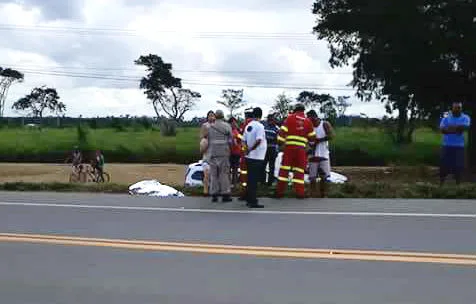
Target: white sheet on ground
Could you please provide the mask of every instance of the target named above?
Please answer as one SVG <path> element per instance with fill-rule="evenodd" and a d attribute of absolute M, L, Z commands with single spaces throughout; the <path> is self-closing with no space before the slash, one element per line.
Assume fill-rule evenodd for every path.
<path fill-rule="evenodd" d="M 333 183 L 344 183 L 348 181 L 347 177 L 341 174 L 335 172 L 331 172 L 330 176 L 327 180 L 328 182 Z M 281 151 L 277 156 L 275 163 L 275 167 L 274 176 L 277 178 L 279 175 L 279 167 L 280 169 L 283 154 Z M 305 174 L 305 182 L 309 184 L 309 181 L 308 174 Z M 292 171 L 290 174 L 290 178 L 292 178 Z M 269 170 L 267 165 L 266 171 L 270 171 Z"/>
<path fill-rule="evenodd" d="M 185 195 L 172 187 L 165 185 L 161 184 L 158 180 L 144 180 L 134 184 L 129 187 L 129 194 L 134 195 L 141 195 L 159 197 L 184 197 Z"/>

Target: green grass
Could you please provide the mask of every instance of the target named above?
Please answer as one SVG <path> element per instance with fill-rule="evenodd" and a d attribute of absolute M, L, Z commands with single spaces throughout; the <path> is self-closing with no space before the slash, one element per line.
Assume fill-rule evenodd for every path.
<path fill-rule="evenodd" d="M 397 146 L 391 140 L 381 129 L 373 128 L 338 128 L 336 140 L 331 144 L 333 165 L 351 166 L 421 165 L 437 165 L 441 135 L 428 129 L 420 129 L 415 133 L 413 145 Z M 163 137 L 158 130 L 147 130 L 139 128 L 131 128 L 124 131 L 118 131 L 114 129 L 88 129 L 87 149 L 91 151 L 95 149 L 100 149 L 104 151 L 107 162 L 178 163 L 186 164 L 198 160 L 200 156 L 198 152 L 198 128 L 180 128 L 176 137 Z M 78 143 L 76 128 L 31 130 L 27 129 L 14 129 L 2 128 L 0 132 L 0 161 L 61 162 L 74 145 Z"/>
<path fill-rule="evenodd" d="M 439 134 L 429 129 L 420 129 L 415 132 L 413 144 L 407 145 L 397 145 L 392 142 L 391 138 L 380 129 L 374 128 L 340 128 L 336 130 L 336 139 L 331 144 L 331 148 L 334 154 L 334 160 L 337 164 L 345 166 L 354 166 L 377 165 L 381 166 L 402 165 L 437 165 L 438 161 L 441 137 Z"/>
<path fill-rule="evenodd" d="M 460 186 L 449 185 L 444 187 L 440 187 L 433 183 L 414 183 L 410 184 L 390 182 L 371 182 L 367 183 L 350 183 L 338 185 L 330 185 L 329 190 L 329 198 L 403 198 L 426 199 L 476 199 L 476 184 L 464 184 Z M 127 194 L 128 192 L 128 185 L 114 184 L 82 184 L 60 183 L 29 183 L 17 182 L 0 184 L 0 190 L 7 191 L 29 191 L 78 192 L 85 192 Z M 202 188 L 187 188 L 175 187 L 187 196 L 201 196 Z M 269 197 L 273 192 L 269 190 L 260 189 L 258 197 Z M 289 193 L 285 196 L 292 197 L 292 193 Z M 234 196 L 239 195 L 235 191 Z"/>
<path fill-rule="evenodd" d="M 111 183 L 105 184 L 90 184 L 68 183 L 61 183 L 57 182 L 53 183 L 38 183 L 16 182 L 11 182 L 7 183 L 0 184 L 0 191 L 25 191 L 40 192 L 44 191 L 51 192 L 72 192 L 111 193 L 121 194 L 122 193 L 128 193 L 128 185 L 116 184 Z"/>

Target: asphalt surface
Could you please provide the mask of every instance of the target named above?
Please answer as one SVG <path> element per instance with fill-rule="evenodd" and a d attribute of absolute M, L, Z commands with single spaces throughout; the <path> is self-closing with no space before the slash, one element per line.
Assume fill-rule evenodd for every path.
<path fill-rule="evenodd" d="M 204 303 L 363 303 L 367 304 L 394 303 L 476 303 L 476 268 L 469 266 L 391 262 L 285 259 L 165 252 L 149 252 L 104 248 L 12 243 L 1 242 L 0 247 L 0 292 L 2 303 Z M 306 201 L 284 200 L 278 201 L 262 200 L 266 208 L 262 211 L 250 211 L 237 202 L 225 205 L 211 203 L 205 199 L 164 199 L 110 195 L 31 193 L 0 193 L 0 233 L 25 233 L 71 235 L 77 236 L 264 246 L 284 246 L 313 248 L 398 250 L 405 251 L 476 254 L 476 201 L 366 200 L 312 200 Z"/>

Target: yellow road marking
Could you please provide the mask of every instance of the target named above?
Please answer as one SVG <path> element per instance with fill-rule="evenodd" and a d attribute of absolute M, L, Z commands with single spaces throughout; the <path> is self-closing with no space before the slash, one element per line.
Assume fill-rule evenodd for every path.
<path fill-rule="evenodd" d="M 12 242 L 80 246 L 104 247 L 137 250 L 162 251 L 187 252 L 213 254 L 243 255 L 282 258 L 328 259 L 400 262 L 433 263 L 447 264 L 468 265 L 476 266 L 476 255 L 431 253 L 388 251 L 351 250 L 274 247 L 242 246 L 171 242 L 166 242 L 138 240 L 92 238 L 52 235 L 25 234 L 0 233 L 0 242 Z"/>

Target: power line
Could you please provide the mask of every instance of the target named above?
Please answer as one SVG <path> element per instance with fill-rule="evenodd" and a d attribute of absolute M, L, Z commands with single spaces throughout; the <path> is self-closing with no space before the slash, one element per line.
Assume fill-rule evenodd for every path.
<path fill-rule="evenodd" d="M 97 31 L 120 32 L 124 32 L 131 33 L 138 32 L 139 30 L 119 28 L 110 27 L 108 28 L 79 27 L 71 27 L 63 26 L 59 27 L 36 25 L 32 26 L 28 26 L 15 24 L 0 24 L 0 28 L 11 29 L 24 29 L 47 30 L 66 30 Z M 308 32 L 224 32 L 194 31 L 187 31 L 165 30 L 155 30 L 152 32 L 161 33 L 169 33 L 173 34 L 180 33 L 197 33 L 201 34 L 222 35 L 259 35 L 282 36 L 307 36 L 313 34 Z"/>
<path fill-rule="evenodd" d="M 190 85 L 211 86 L 220 86 L 258 88 L 277 88 L 286 89 L 309 90 L 332 90 L 353 91 L 352 88 L 342 86 L 338 87 L 326 87 L 315 85 L 295 84 L 285 85 L 287 84 L 261 82 L 253 83 L 233 82 L 229 81 L 207 82 L 192 80 L 183 80 L 181 83 Z M 117 76 L 101 74 L 90 74 L 68 73 L 47 72 L 35 71 L 29 71 L 30 74 L 54 76 L 62 77 L 79 78 L 91 79 L 108 80 L 118 81 L 122 82 L 139 83 L 140 79 L 128 76 Z"/>
<path fill-rule="evenodd" d="M 317 38 L 312 35 L 312 33 L 296 33 L 250 32 L 197 32 L 191 31 L 187 32 L 183 31 L 161 30 L 151 30 L 143 31 L 131 29 L 109 28 L 74 27 L 57 27 L 36 25 L 34 26 L 28 26 L 8 24 L 0 24 L 0 30 L 7 31 L 29 31 L 45 33 L 67 34 L 92 35 L 102 35 L 137 36 L 142 36 L 145 34 L 160 34 L 183 35 L 198 38 L 206 38 L 213 39 L 218 38 L 241 39 L 282 39 L 310 41 L 317 41 Z"/>
<path fill-rule="evenodd" d="M 346 72 L 307 72 L 285 71 L 256 70 L 202 70 L 198 69 L 194 70 L 186 69 L 172 69 L 173 72 L 187 73 L 206 74 L 275 74 L 279 75 L 284 74 L 309 75 L 352 75 L 352 73 Z M 63 66 L 64 67 L 54 66 L 26 65 L 18 65 L 0 64 L 0 66 L 7 66 L 12 68 L 33 70 L 44 71 L 51 71 L 56 69 L 71 70 L 93 70 L 116 71 L 133 71 L 142 72 L 143 70 L 138 67 L 134 69 L 129 67 L 85 67 Z M 31 69 L 28 67 L 39 67 L 39 69 Z"/>

